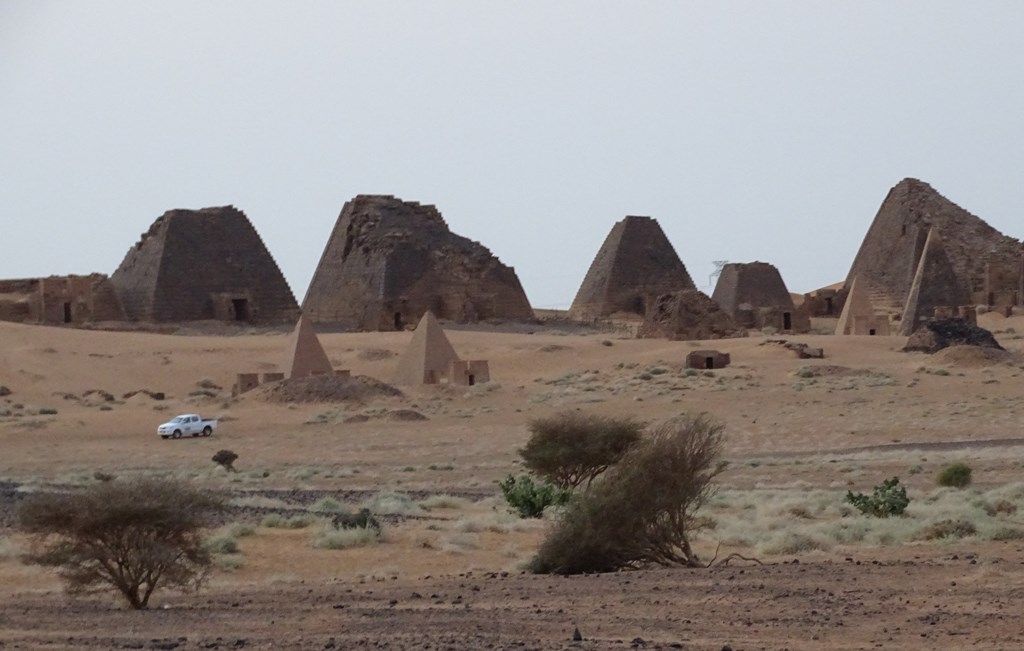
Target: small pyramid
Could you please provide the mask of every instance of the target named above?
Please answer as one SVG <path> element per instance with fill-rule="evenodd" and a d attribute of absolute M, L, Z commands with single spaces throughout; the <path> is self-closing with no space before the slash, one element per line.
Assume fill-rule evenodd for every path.
<path fill-rule="evenodd" d="M 304 315 L 301 314 L 289 339 L 289 350 L 290 378 L 298 378 L 312 375 L 333 374 L 333 368 L 323 348 L 311 323 Z"/>
<path fill-rule="evenodd" d="M 418 324 L 410 343 L 400 358 L 393 380 L 395 384 L 406 385 L 435 384 L 448 373 L 451 362 L 460 360 L 437 320 L 431 311 L 427 311 Z"/>
<path fill-rule="evenodd" d="M 657 221 L 651 217 L 639 216 L 627 216 L 613 226 L 592 263 L 570 309 L 571 318 L 582 320 L 604 317 L 620 312 L 644 315 L 647 311 L 648 303 L 660 295 L 696 288 L 688 272 Z"/>
<path fill-rule="evenodd" d="M 882 324 L 888 324 L 888 316 L 877 316 L 865 283 L 857 278 L 854 278 L 836 327 L 835 335 L 850 335 L 869 334 L 875 323 Z M 886 331 L 880 334 L 888 334 L 887 328 L 882 328 Z"/>
<path fill-rule="evenodd" d="M 909 336 L 923 323 L 934 315 L 936 307 L 956 307 L 970 303 L 970 295 L 958 277 L 943 245 L 937 229 L 932 227 L 929 231 L 917 265 L 911 288 L 905 303 L 898 335 Z"/>

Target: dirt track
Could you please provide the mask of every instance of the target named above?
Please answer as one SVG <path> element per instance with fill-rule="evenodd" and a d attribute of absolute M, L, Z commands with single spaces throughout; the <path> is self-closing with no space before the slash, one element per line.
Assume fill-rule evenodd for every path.
<path fill-rule="evenodd" d="M 1024 623 L 1017 617 L 1024 592 L 1024 549 L 1017 543 L 989 543 L 978 553 L 979 546 L 903 548 L 889 552 L 893 557 L 880 562 L 863 555 L 842 560 L 781 561 L 764 566 L 742 563 L 705 570 L 656 570 L 571 578 L 472 572 L 454 576 L 351 583 L 286 584 L 228 592 L 221 588 L 195 596 L 163 599 L 149 612 L 128 612 L 105 597 L 67 603 L 60 594 L 24 596 L 0 615 L 0 648 L 21 649 L 227 649 L 231 648 L 276 649 L 600 649 L 609 648 L 758 649 L 1019 649 L 1024 647 Z M 577 624 L 585 639 L 581 644 L 570 641 Z"/>

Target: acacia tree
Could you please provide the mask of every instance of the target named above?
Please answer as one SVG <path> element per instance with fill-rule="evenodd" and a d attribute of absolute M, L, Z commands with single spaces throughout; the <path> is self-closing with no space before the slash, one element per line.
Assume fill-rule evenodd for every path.
<path fill-rule="evenodd" d="M 19 526 L 33 538 L 31 561 L 56 567 L 71 593 L 89 592 L 113 588 L 122 594 L 132 608 L 144 610 L 157 587 L 199 588 L 208 573 L 212 558 L 204 548 L 201 533 L 213 514 L 224 506 L 218 498 L 181 482 L 159 479 L 103 482 L 70 494 L 46 493 L 32 495 L 22 503 L 18 513 Z"/>
<path fill-rule="evenodd" d="M 704 526 L 696 514 L 714 492 L 713 480 L 726 467 L 717 461 L 721 453 L 723 425 L 701 416 L 680 416 L 656 427 L 647 438 L 635 446 L 613 467 L 571 502 L 531 563 L 533 572 L 565 574 L 612 571 L 651 564 L 695 567 L 701 565 L 691 546 L 692 537 Z"/>
<path fill-rule="evenodd" d="M 525 447 L 519 451 L 527 469 L 561 489 L 572 490 L 583 484 L 589 485 L 595 478 L 619 461 L 628 450 L 639 441 L 644 424 L 631 417 L 610 417 L 571 411 L 566 411 L 547 417 L 531 420 L 528 425 L 531 435 Z"/>

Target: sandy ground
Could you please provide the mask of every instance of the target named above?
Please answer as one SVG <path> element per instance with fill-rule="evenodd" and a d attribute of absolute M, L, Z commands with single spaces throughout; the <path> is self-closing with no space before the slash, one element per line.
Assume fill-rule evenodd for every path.
<path fill-rule="evenodd" d="M 897 473 L 913 496 L 931 494 L 936 470 L 953 458 L 971 463 L 978 495 L 1020 482 L 1024 464 L 1023 317 L 982 316 L 982 321 L 1014 355 L 1006 362 L 902 353 L 900 337 L 787 336 L 825 349 L 825 360 L 801 360 L 762 336 L 714 342 L 640 341 L 609 335 L 449 331 L 454 346 L 463 357 L 490 360 L 493 383 L 470 388 L 425 387 L 363 404 L 274 404 L 229 396 L 235 372 L 272 371 L 284 367 L 284 335 L 188 336 L 72 330 L 0 323 L 0 383 L 12 392 L 0 400 L 0 478 L 13 487 L 0 528 L 0 648 L 555 648 L 570 647 L 573 626 L 581 627 L 583 648 L 803 649 L 936 648 L 1024 648 L 1024 626 L 1015 616 L 1024 592 L 1024 541 L 977 538 L 883 545 L 860 542 L 807 550 L 765 553 L 758 541 L 729 540 L 726 530 L 739 505 L 717 512 L 720 529 L 698 542 L 702 554 L 755 553 L 766 565 L 739 562 L 708 570 L 654 570 L 575 578 L 537 577 L 520 573 L 549 524 L 508 521 L 494 482 L 517 470 L 516 451 L 526 440 L 528 419 L 564 409 L 635 415 L 652 422 L 686 411 L 705 411 L 726 423 L 728 471 L 721 477 L 723 494 L 785 497 L 818 491 L 864 490 Z M 199 595 L 159 594 L 159 607 L 144 613 L 127 612 L 107 595 L 71 601 L 51 573 L 17 560 L 24 542 L 9 525 L 16 496 L 50 484 L 88 484 L 97 470 L 116 474 L 167 473 L 277 507 L 300 508 L 305 497 L 334 494 L 350 498 L 382 492 L 464 496 L 457 507 L 426 509 L 388 525 L 384 543 L 368 548 L 329 550 L 311 546 L 314 531 L 259 528 L 239 541 L 241 564 L 217 574 Z M 409 333 L 322 334 L 323 343 L 335 366 L 387 381 Z M 223 421 L 210 439 L 159 440 L 154 426 L 177 413 L 194 411 Z M 687 375 L 679 362 L 695 347 L 713 347 L 733 355 L 730 368 Z M 239 453 L 238 474 L 220 473 L 209 458 L 222 447 Z M 428 421 L 394 422 L 380 416 L 395 408 L 418 410 Z M 139 389 L 166 392 L 167 400 L 122 396 Z M 344 423 L 352 415 L 370 416 L 364 423 Z M 239 515 L 258 525 L 260 512 Z"/>

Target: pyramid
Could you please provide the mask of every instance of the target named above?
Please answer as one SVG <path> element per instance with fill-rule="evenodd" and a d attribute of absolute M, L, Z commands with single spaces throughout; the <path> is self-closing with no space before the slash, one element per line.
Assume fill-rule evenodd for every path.
<path fill-rule="evenodd" d="M 667 338 L 673 340 L 694 340 L 726 338 L 747 336 L 747 330 L 737 324 L 718 304 L 705 294 L 695 289 L 688 289 L 651 298 L 650 306 L 638 331 L 638 338 Z"/>
<path fill-rule="evenodd" d="M 763 262 L 751 263 L 729 263 L 722 268 L 712 298 L 728 313 L 735 318 L 737 311 L 741 305 L 749 305 L 755 308 L 779 308 L 792 311 L 796 308 L 777 268 L 773 265 Z"/>
<path fill-rule="evenodd" d="M 196 210 L 172 210 L 164 213 L 129 251 L 110 280 L 128 320 L 151 322 L 175 322 L 211 319 L 260 323 L 292 323 L 298 316 L 298 305 L 278 266 L 245 214 L 232 206 Z"/>
<path fill-rule="evenodd" d="M 656 220 L 646 216 L 627 216 L 613 226 L 593 261 L 570 308 L 570 317 L 582 320 L 606 317 L 618 312 L 624 312 L 642 315 L 646 314 L 649 302 L 659 295 L 696 288 L 684 265 Z"/>
<path fill-rule="evenodd" d="M 287 377 L 294 378 L 305 377 L 310 375 L 333 374 L 333 368 L 319 340 L 313 325 L 304 315 L 301 314 L 289 339 L 288 354 L 288 363 L 291 369 Z"/>
<path fill-rule="evenodd" d="M 835 335 L 868 335 L 872 334 L 885 335 L 890 334 L 888 317 L 884 315 L 877 315 L 864 282 L 855 278 L 851 285 L 835 330 Z"/>
<path fill-rule="evenodd" d="M 932 228 L 928 233 L 905 305 L 898 335 L 909 336 L 923 324 L 934 316 L 936 307 L 955 307 L 968 304 L 971 296 L 962 285 L 945 250 L 937 228 Z"/>
<path fill-rule="evenodd" d="M 429 309 L 441 318 L 456 322 L 477 322 L 489 319 L 532 320 L 534 315 L 514 269 L 505 265 L 481 244 L 452 233 L 435 206 L 403 201 L 388 195 L 359 195 L 344 205 L 303 300 L 303 312 L 315 323 L 326 323 L 346 329 L 363 330 L 403 330 L 407 324 L 416 323 Z"/>
<path fill-rule="evenodd" d="M 460 360 L 432 312 L 427 311 L 421 319 L 408 346 L 399 359 L 393 380 L 395 384 L 406 385 L 434 384 L 447 375 L 451 364 Z"/>
<path fill-rule="evenodd" d="M 860 278 L 869 290 L 876 310 L 897 314 L 902 312 L 905 298 L 909 295 L 929 230 L 935 228 L 944 245 L 945 252 L 960 286 L 967 290 L 972 300 L 967 302 L 986 303 L 985 292 L 986 266 L 991 263 L 1013 264 L 1018 260 L 1024 248 L 1018 240 L 1004 235 L 979 218 L 948 200 L 926 183 L 915 179 L 904 179 L 889 191 L 867 233 L 847 276 L 845 285 L 848 289 L 855 278 Z M 943 303 L 951 306 L 954 301 L 950 300 Z"/>

